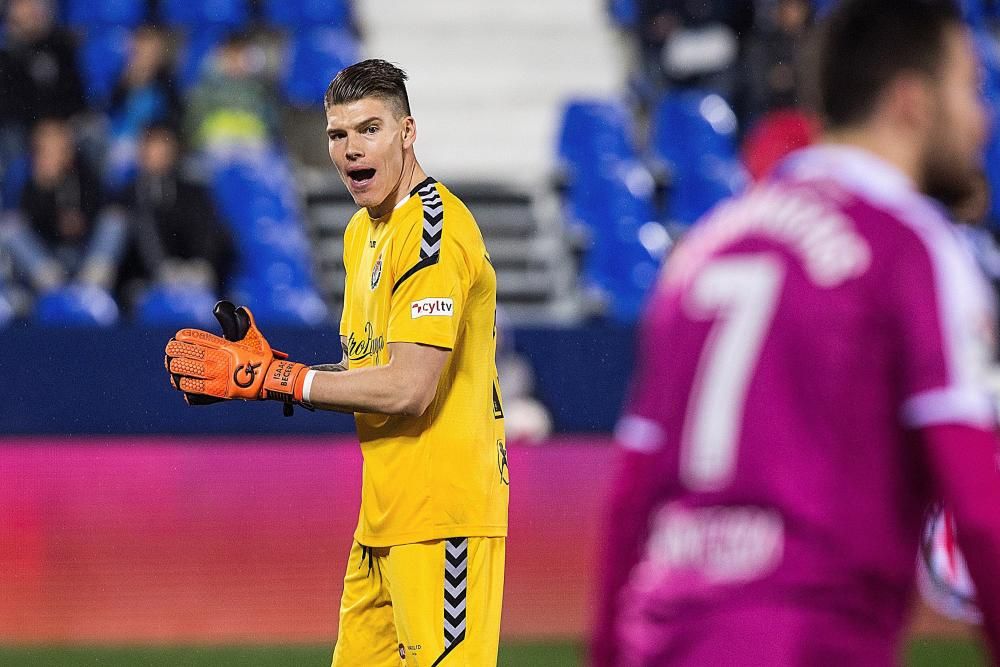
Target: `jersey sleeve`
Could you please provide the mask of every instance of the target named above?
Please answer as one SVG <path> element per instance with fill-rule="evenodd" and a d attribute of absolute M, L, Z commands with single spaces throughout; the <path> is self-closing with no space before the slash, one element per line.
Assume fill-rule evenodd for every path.
<path fill-rule="evenodd" d="M 616 469 L 612 475 L 602 522 L 597 572 L 597 597 L 589 642 L 590 662 L 595 667 L 610 667 L 619 664 L 618 615 L 622 592 L 642 554 L 642 548 L 648 539 L 649 517 L 665 478 L 661 458 L 667 448 L 666 432 L 662 422 L 664 397 L 658 381 L 669 368 L 670 356 L 661 343 L 666 333 L 667 297 L 662 288 L 653 293 L 644 311 L 640 327 L 632 383 L 624 412 L 615 429 L 615 442 L 618 447 Z"/>
<path fill-rule="evenodd" d="M 639 330 L 635 365 L 624 411 L 615 429 L 615 441 L 620 448 L 642 454 L 652 454 L 660 451 L 665 443 L 666 431 L 661 421 L 663 413 L 663 394 L 660 390 L 660 380 L 670 369 L 671 360 L 664 346 L 656 343 L 668 337 L 666 317 L 669 296 L 664 288 L 659 287 L 651 296 L 645 308 Z"/>
<path fill-rule="evenodd" d="M 432 225 L 425 219 L 421 226 L 415 226 L 398 247 L 394 247 L 392 254 L 394 282 L 391 295 L 387 337 L 387 342 L 410 342 L 450 349 L 454 347 L 467 298 L 478 269 L 471 259 L 474 255 L 459 239 L 457 234 L 449 234 L 447 218 Z"/>
<path fill-rule="evenodd" d="M 902 422 L 906 427 L 916 429 L 942 424 L 955 424 L 991 429 L 995 426 L 995 405 L 987 383 L 992 355 L 993 316 L 985 294 L 985 285 L 971 259 L 943 225 L 941 229 L 919 228 L 898 243 L 888 281 L 889 311 L 894 322 L 895 343 L 898 354 Z"/>
<path fill-rule="evenodd" d="M 920 433 L 930 466 L 934 485 L 941 499 L 954 515 L 957 526 L 957 538 L 961 551 L 975 584 L 977 605 L 984 617 L 983 628 L 997 656 L 1000 649 L 1000 578 L 995 576 L 997 563 L 1000 559 L 1000 514 L 995 510 L 1000 503 L 1000 472 L 997 467 L 997 440 L 994 434 L 960 425 L 926 427 Z"/>

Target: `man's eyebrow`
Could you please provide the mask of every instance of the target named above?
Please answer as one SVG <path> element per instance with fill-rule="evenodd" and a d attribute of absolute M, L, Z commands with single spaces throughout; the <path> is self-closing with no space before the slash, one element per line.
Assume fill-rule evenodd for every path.
<path fill-rule="evenodd" d="M 378 116 L 374 116 L 366 119 L 356 124 L 355 127 L 358 128 L 366 126 L 370 124 L 375 121 L 381 121 L 382 119 Z"/>
<path fill-rule="evenodd" d="M 355 129 L 364 127 L 376 121 L 381 122 L 382 118 L 378 116 L 372 116 L 360 122 L 355 125 Z M 328 134 L 332 133 L 336 131 L 344 131 L 344 128 L 341 126 L 330 126 L 328 125 L 326 130 Z"/>

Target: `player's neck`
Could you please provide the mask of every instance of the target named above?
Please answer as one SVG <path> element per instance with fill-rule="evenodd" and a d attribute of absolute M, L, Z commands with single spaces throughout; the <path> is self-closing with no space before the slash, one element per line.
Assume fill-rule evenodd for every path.
<path fill-rule="evenodd" d="M 827 132 L 824 136 L 824 143 L 851 147 L 863 150 L 895 167 L 909 179 L 915 188 L 920 188 L 921 172 L 919 168 L 920 162 L 920 149 L 914 143 L 901 138 L 897 133 L 877 127 L 871 128 L 838 130 Z"/>
<path fill-rule="evenodd" d="M 415 158 L 413 156 L 410 160 L 405 160 L 400 180 L 395 189 L 377 207 L 368 207 L 368 213 L 373 222 L 389 216 L 399 204 L 408 199 L 413 188 L 428 177 Z"/>

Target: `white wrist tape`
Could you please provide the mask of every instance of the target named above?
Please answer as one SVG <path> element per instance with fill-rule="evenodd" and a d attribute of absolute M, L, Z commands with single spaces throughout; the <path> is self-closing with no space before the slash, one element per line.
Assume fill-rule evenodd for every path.
<path fill-rule="evenodd" d="M 304 380 L 302 396 L 303 396 L 303 402 L 307 403 L 311 403 L 310 398 L 311 386 L 317 371 L 313 370 L 308 370 Z"/>

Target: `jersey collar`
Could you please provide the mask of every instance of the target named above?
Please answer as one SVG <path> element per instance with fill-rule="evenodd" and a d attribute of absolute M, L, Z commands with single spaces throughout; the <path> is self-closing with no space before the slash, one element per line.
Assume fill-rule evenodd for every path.
<path fill-rule="evenodd" d="M 422 181 L 412 188 L 409 194 L 409 197 L 416 195 L 418 191 L 424 188 L 429 184 L 438 183 L 435 179 L 431 177 L 427 177 Z"/>
<path fill-rule="evenodd" d="M 881 207 L 896 211 L 898 215 L 906 217 L 914 215 L 946 221 L 950 216 L 944 205 L 919 191 L 911 178 L 898 168 L 872 153 L 857 147 L 833 144 L 822 144 L 795 151 L 780 165 L 776 173 L 780 177 L 796 180 L 829 179 L 838 183 L 849 191 Z"/>
<path fill-rule="evenodd" d="M 918 194 L 915 183 L 898 168 L 870 152 L 856 147 L 832 144 L 823 144 L 802 149 L 792 154 L 778 169 L 779 176 L 789 176 L 796 179 L 828 178 L 839 182 L 853 191 L 874 199 L 888 198 L 894 200 L 906 199 Z"/>

